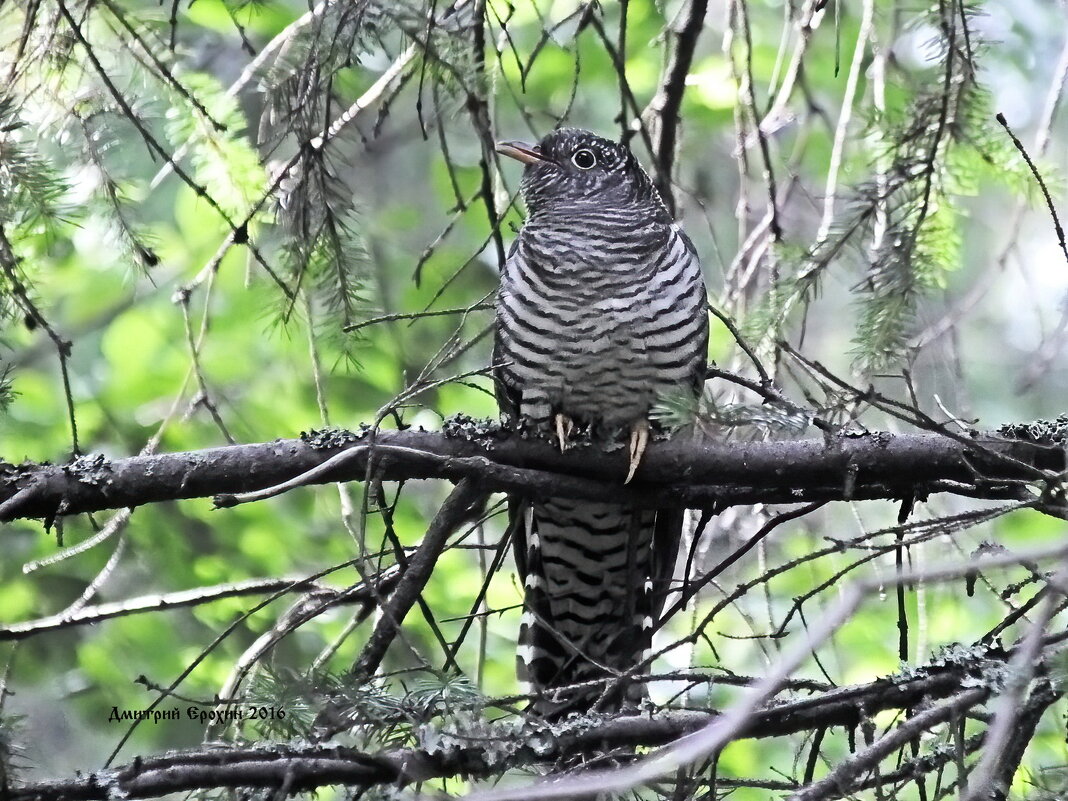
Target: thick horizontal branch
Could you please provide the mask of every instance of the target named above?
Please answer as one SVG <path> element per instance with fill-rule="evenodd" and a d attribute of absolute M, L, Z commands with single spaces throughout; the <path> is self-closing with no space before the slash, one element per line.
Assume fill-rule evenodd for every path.
<path fill-rule="evenodd" d="M 63 780 L 40 782 L 6 788 L 9 801 L 93 801 L 118 795 L 133 799 L 204 789 L 244 787 L 284 788 L 289 794 L 337 784 L 356 787 L 413 782 L 452 776 L 487 778 L 511 768 L 554 761 L 581 753 L 603 754 L 607 751 L 662 745 L 703 728 L 716 716 L 713 712 L 675 711 L 653 716 L 625 716 L 608 719 L 596 726 L 583 721 L 567 729 L 512 729 L 501 727 L 442 737 L 440 746 L 431 751 L 407 747 L 366 754 L 349 748 L 316 746 L 302 747 L 277 746 L 176 752 L 162 757 L 137 759 L 129 765 Z M 738 739 L 773 737 L 833 726 L 853 727 L 880 710 L 911 708 L 925 699 L 945 698 L 958 693 L 966 680 L 973 686 L 980 676 L 1003 665 L 1004 654 L 992 652 L 987 656 L 906 677 L 879 680 L 870 684 L 839 688 L 803 700 L 780 703 L 755 714 Z M 498 744 L 493 750 L 484 747 L 488 736 Z"/>
<path fill-rule="evenodd" d="M 682 436 L 651 443 L 631 485 L 623 486 L 627 462 L 625 448 L 578 444 L 563 454 L 546 441 L 526 438 L 488 424 L 467 422 L 448 426 L 445 432 L 379 430 L 317 432 L 297 439 L 119 459 L 91 455 L 64 465 L 0 465 L 0 522 L 21 518 L 45 518 L 159 502 L 262 490 L 296 478 L 334 458 L 331 468 L 308 477 L 306 484 L 364 480 L 370 476 L 384 480 L 472 478 L 482 490 L 505 491 L 535 498 L 553 496 L 631 502 L 641 507 L 678 506 L 710 508 L 741 504 L 922 497 L 938 491 L 988 498 L 1021 498 L 1023 482 L 1041 479 L 1044 471 L 1062 471 L 1065 463 L 1063 448 L 979 433 L 962 439 L 932 434 L 851 433 L 817 439 L 756 442 L 710 442 Z"/>

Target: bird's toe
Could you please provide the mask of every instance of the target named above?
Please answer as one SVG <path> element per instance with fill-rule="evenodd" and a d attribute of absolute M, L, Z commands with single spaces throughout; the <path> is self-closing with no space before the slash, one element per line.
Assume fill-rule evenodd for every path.
<path fill-rule="evenodd" d="M 633 425 L 631 431 L 629 447 L 629 469 L 624 484 L 629 483 L 633 477 L 647 446 L 649 435 L 649 426 L 647 420 L 643 419 Z"/>

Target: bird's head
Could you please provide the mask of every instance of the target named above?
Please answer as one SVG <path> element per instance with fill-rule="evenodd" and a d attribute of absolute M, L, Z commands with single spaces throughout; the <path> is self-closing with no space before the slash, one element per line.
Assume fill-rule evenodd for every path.
<path fill-rule="evenodd" d="M 498 142 L 495 149 L 499 153 L 526 164 L 520 186 L 531 217 L 543 212 L 579 213 L 591 205 L 624 210 L 645 206 L 654 213 L 667 213 L 659 195 L 648 176 L 627 147 L 584 130 L 573 128 L 562 128 L 549 133 L 536 145 L 513 141 Z"/>

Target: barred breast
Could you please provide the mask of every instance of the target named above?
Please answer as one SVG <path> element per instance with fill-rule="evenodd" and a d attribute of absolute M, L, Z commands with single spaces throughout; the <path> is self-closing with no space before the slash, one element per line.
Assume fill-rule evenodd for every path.
<path fill-rule="evenodd" d="M 609 429 L 618 428 L 646 415 L 659 395 L 692 391 L 704 365 L 707 330 L 706 299 L 700 265 L 688 240 L 675 224 L 649 224 L 631 229 L 626 237 L 597 236 L 597 226 L 557 223 L 553 226 L 525 228 L 506 266 L 497 300 L 498 340 L 496 355 L 502 380 L 519 394 L 519 416 L 543 424 L 556 412 Z"/>

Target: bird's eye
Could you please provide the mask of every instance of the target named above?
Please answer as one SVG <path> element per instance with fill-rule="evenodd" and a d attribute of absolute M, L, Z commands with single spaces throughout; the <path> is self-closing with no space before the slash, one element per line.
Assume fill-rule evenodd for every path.
<path fill-rule="evenodd" d="M 597 159 L 594 153 L 588 149 L 580 149 L 574 153 L 571 160 L 574 165 L 580 169 L 584 170 L 588 170 L 597 165 Z"/>

